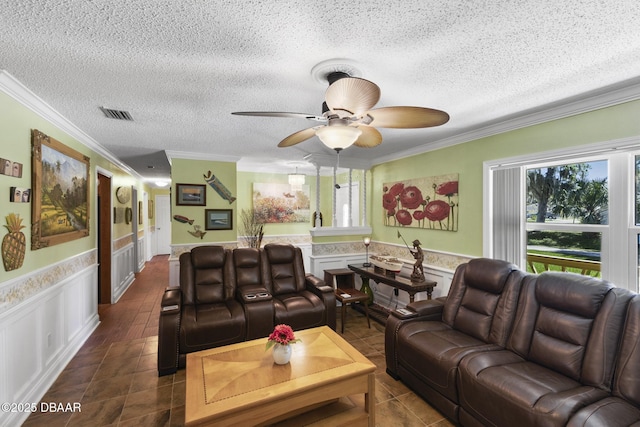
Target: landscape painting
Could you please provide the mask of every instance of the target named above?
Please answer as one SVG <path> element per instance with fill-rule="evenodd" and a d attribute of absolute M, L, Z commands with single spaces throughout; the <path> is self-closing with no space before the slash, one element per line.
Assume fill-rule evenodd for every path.
<path fill-rule="evenodd" d="M 382 207 L 384 211 L 384 224 L 388 226 L 405 227 L 413 227 L 449 231 L 458 231 L 459 183 L 458 174 L 449 174 L 437 176 L 421 178 L 383 184 Z"/>
<path fill-rule="evenodd" d="M 262 223 L 284 223 L 307 222 L 310 216 L 310 207 L 309 186 L 304 184 L 300 190 L 294 190 L 291 185 L 287 184 L 267 183 L 253 183 L 253 204 L 256 220 Z"/>
<path fill-rule="evenodd" d="M 66 242 L 89 235 L 89 179 L 90 163 L 89 158 L 54 139 L 36 130 L 32 130 L 33 157 L 32 198 L 32 250 L 38 249 Z"/>

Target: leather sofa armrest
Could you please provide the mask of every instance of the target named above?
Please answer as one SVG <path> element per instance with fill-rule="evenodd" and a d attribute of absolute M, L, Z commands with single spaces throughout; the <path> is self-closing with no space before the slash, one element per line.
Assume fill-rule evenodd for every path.
<path fill-rule="evenodd" d="M 310 286 L 320 290 L 320 292 L 325 293 L 334 292 L 334 288 L 325 284 L 324 280 L 321 279 L 309 273 L 305 276 L 305 280 L 307 287 L 313 290 Z"/>
<path fill-rule="evenodd" d="M 423 320 L 437 320 L 441 319 L 444 306 L 444 302 L 440 298 L 435 300 L 423 300 L 410 303 L 403 309 L 399 309 L 392 311 L 392 315 L 401 319 L 416 318 L 420 318 Z"/>
<path fill-rule="evenodd" d="M 164 293 L 162 297 L 161 304 L 162 311 L 165 312 L 169 310 L 169 308 L 173 309 L 175 305 L 178 310 L 181 306 L 182 295 L 180 288 L 167 288 Z"/>
<path fill-rule="evenodd" d="M 181 307 L 182 297 L 180 288 L 168 288 L 164 293 L 162 297 L 158 331 L 158 352 L 157 356 L 158 374 L 160 376 L 171 374 L 176 372 L 178 365 L 179 341 L 179 333 L 181 314 Z"/>
<path fill-rule="evenodd" d="M 325 307 L 325 313 L 326 325 L 335 331 L 336 327 L 336 301 L 334 288 L 325 284 L 324 280 L 317 277 L 310 273 L 305 276 L 306 289 L 313 293 L 323 300 Z"/>
<path fill-rule="evenodd" d="M 251 286 L 238 289 L 237 294 L 240 300 L 244 304 L 249 304 L 264 301 L 268 301 L 272 300 L 272 296 L 265 287 Z"/>

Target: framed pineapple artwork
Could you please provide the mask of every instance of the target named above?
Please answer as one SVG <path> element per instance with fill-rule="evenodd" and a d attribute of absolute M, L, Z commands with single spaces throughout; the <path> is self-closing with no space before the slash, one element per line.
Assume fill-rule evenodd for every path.
<path fill-rule="evenodd" d="M 31 249 L 35 250 L 63 243 L 80 238 L 89 236 L 89 214 L 90 210 L 89 189 L 89 183 L 90 161 L 88 157 L 37 130 L 32 130 L 33 159 L 32 157 L 32 226 Z"/>
<path fill-rule="evenodd" d="M 1 249 L 3 264 L 6 271 L 11 271 L 19 268 L 23 265 L 26 249 L 26 238 L 24 234 L 21 230 L 26 227 L 22 223 L 22 218 L 18 215 L 20 214 L 10 213 L 5 217 L 6 223 L 5 227 L 7 228 L 8 232 L 2 239 Z"/>

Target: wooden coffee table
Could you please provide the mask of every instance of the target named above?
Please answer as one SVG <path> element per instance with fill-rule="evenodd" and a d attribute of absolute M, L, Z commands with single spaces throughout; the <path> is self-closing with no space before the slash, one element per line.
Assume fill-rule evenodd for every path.
<path fill-rule="evenodd" d="M 186 426 L 201 425 L 258 425 L 280 421 L 345 396 L 364 393 L 364 407 L 354 413 L 354 421 L 365 419 L 369 426 L 375 426 L 375 365 L 360 353 L 328 326 L 296 331 L 295 336 L 302 340 L 292 346 L 293 351 L 290 363 L 285 365 L 274 364 L 271 350 L 265 352 L 266 338 L 216 348 L 188 354 L 186 366 L 186 387 L 185 422 Z"/>

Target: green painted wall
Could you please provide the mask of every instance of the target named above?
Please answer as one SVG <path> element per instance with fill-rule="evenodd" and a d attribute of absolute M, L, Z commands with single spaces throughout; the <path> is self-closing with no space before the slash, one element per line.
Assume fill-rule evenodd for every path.
<path fill-rule="evenodd" d="M 194 220 L 193 225 L 182 223 L 172 219 L 172 232 L 171 240 L 172 244 L 188 244 L 236 241 L 238 206 L 238 201 L 231 203 L 224 199 L 211 187 L 206 183 L 204 175 L 211 171 L 230 192 L 237 198 L 237 175 L 235 163 L 204 160 L 172 159 L 172 209 L 171 216 L 180 215 Z M 176 201 L 176 184 L 192 184 L 205 185 L 206 191 L 206 206 L 177 206 Z M 205 209 L 232 209 L 233 229 L 229 230 L 205 230 Z M 202 239 L 191 235 L 188 231 L 194 231 L 194 225 L 199 225 L 205 234 Z"/>
<path fill-rule="evenodd" d="M 113 193 L 118 185 L 136 185 L 140 195 L 145 187 L 114 164 L 68 135 L 51 123 L 3 92 L 0 93 L 0 157 L 24 164 L 21 179 L 0 174 L 0 224 L 4 225 L 6 216 L 12 212 L 20 215 L 26 228 L 21 231 L 25 234 L 27 245 L 24 262 L 21 268 L 8 272 L 0 266 L 0 282 L 8 280 L 95 248 L 96 244 L 96 228 L 95 179 L 97 165 L 112 174 Z M 30 247 L 31 237 L 31 203 L 11 203 L 9 199 L 10 187 L 32 188 L 31 177 L 32 173 L 31 160 L 31 129 L 36 129 L 42 132 L 90 158 L 90 198 L 91 202 L 89 236 L 53 246 L 32 251 Z M 114 239 L 131 233 L 132 227 L 114 226 Z M 0 227 L 0 239 L 4 238 L 7 231 L 5 227 Z"/>
<path fill-rule="evenodd" d="M 384 242 L 404 244 L 396 235 L 399 229 L 407 243 L 418 237 L 424 248 L 476 256 L 482 255 L 483 203 L 483 162 L 515 156 L 636 136 L 640 136 L 640 101 L 634 101 L 615 106 L 509 132 L 375 166 L 372 170 L 372 210 L 371 224 L 374 230 L 373 239 Z M 458 173 L 460 198 L 459 221 L 459 232 L 383 226 L 384 212 L 381 205 L 383 183 L 423 177 Z"/>
<path fill-rule="evenodd" d="M 288 184 L 288 173 L 283 174 L 279 173 L 264 173 L 244 172 L 238 172 L 238 186 L 237 190 L 238 194 L 237 207 L 239 212 L 244 209 L 247 210 L 253 208 L 253 184 L 258 183 L 269 184 L 267 183 L 284 184 Z M 296 223 L 270 223 L 265 225 L 264 230 L 264 235 L 287 235 L 308 234 L 311 224 L 311 214 L 308 221 Z M 315 195 L 316 193 L 316 176 L 306 176 L 305 184 L 309 186 L 310 208 L 311 213 L 315 211 L 316 203 Z M 242 235 L 242 229 L 238 229 L 238 235 Z"/>

